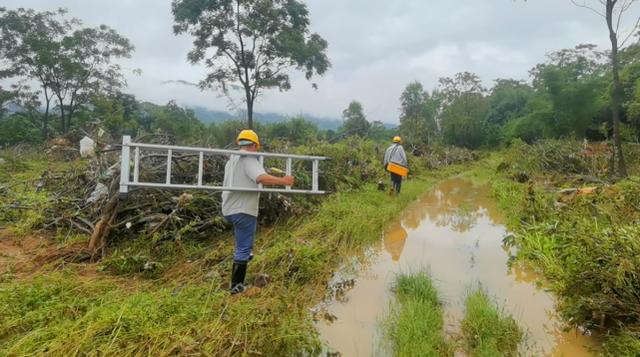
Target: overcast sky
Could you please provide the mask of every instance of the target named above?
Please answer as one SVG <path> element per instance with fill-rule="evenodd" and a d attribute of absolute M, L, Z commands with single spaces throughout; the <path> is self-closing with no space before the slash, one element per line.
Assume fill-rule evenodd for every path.
<path fill-rule="evenodd" d="M 332 69 L 317 81 L 319 89 L 314 91 L 301 75 L 293 75 L 293 89 L 286 93 L 268 92 L 258 102 L 255 110 L 259 112 L 275 112 L 291 115 L 302 113 L 338 118 L 352 99 L 362 102 L 369 121 L 378 120 L 390 123 L 398 123 L 399 96 L 409 81 L 418 80 L 428 89 L 434 89 L 439 77 L 451 76 L 460 71 L 470 71 L 479 74 L 487 86 L 496 78 L 528 79 L 528 71 L 537 63 L 544 61 L 547 52 L 584 43 L 594 43 L 606 47 L 608 39 L 604 20 L 591 12 L 577 8 L 567 0 L 463 0 L 307 0 L 313 29 L 328 41 Z M 213 92 L 202 92 L 197 89 L 179 85 L 163 85 L 162 81 L 179 79 L 196 82 L 204 76 L 204 68 L 186 63 L 186 55 L 191 47 L 191 37 L 173 35 L 169 0 L 3 0 L 2 5 L 10 8 L 24 7 L 42 10 L 63 7 L 69 9 L 71 15 L 82 19 L 86 25 L 106 24 L 130 39 L 136 48 L 133 58 L 122 63 L 130 70 L 140 68 L 144 72 L 140 77 L 127 72 L 129 86 L 127 90 L 139 99 L 164 104 L 172 98 L 187 106 L 202 106 L 218 110 L 229 110 L 228 100 Z M 637 16 L 640 10 L 638 5 L 631 14 Z"/>

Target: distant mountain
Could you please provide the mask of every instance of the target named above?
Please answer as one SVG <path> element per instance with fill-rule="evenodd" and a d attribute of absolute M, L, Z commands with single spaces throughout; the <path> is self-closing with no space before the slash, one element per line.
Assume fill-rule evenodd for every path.
<path fill-rule="evenodd" d="M 227 112 L 212 110 L 202 107 L 190 107 L 189 109 L 193 110 L 196 115 L 202 122 L 207 123 L 217 123 L 235 119 L 235 116 Z"/>
<path fill-rule="evenodd" d="M 14 102 L 9 102 L 11 103 L 7 103 L 4 107 L 4 109 L 7 113 L 8 114 L 12 114 L 25 111 L 25 108 Z"/>
<path fill-rule="evenodd" d="M 192 109 L 200 120 L 205 123 L 218 123 L 233 119 L 237 119 L 238 115 L 233 115 L 227 112 L 214 110 L 202 107 L 193 107 L 189 109 Z M 315 124 L 322 130 L 336 130 L 343 124 L 343 120 L 334 118 L 318 117 L 308 114 L 300 114 L 295 117 L 299 116 Z M 262 113 L 254 112 L 254 120 L 257 122 L 266 124 L 282 122 L 291 118 L 293 116 L 288 116 L 277 113 Z M 385 127 L 392 128 L 397 126 L 393 124 L 384 123 Z"/>
<path fill-rule="evenodd" d="M 238 115 L 233 115 L 227 112 L 214 110 L 202 107 L 193 107 L 189 109 L 193 110 L 198 118 L 205 123 L 218 123 L 233 119 L 237 119 Z M 328 118 L 318 117 L 308 114 L 300 114 L 299 116 L 303 117 L 307 120 L 316 124 L 321 129 L 328 130 L 330 129 L 335 130 L 342 125 L 342 120 L 333 118 Z M 254 120 L 257 122 L 266 124 L 282 122 L 292 118 L 288 116 L 277 113 L 262 113 L 254 112 Z"/>

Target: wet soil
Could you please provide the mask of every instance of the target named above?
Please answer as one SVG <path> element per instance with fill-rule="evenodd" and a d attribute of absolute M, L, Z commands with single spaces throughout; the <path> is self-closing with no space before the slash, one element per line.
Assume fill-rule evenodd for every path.
<path fill-rule="evenodd" d="M 368 251 L 366 258 L 356 258 L 337 273 L 332 284 L 339 287 L 325 303 L 317 307 L 320 317 L 316 324 L 322 339 L 327 343 L 327 352 L 338 352 L 343 356 L 385 356 L 389 354 L 381 341 L 380 322 L 385 316 L 392 298 L 391 285 L 398 272 L 408 272 L 426 269 L 430 271 L 445 306 L 445 328 L 448 335 L 455 337 L 459 331 L 458 324 L 464 314 L 464 300 L 469 290 L 481 286 L 509 313 L 513 315 L 525 331 L 526 341 L 521 348 L 523 355 L 542 356 L 590 356 L 589 348 L 596 347 L 593 339 L 577 331 L 564 332 L 555 312 L 553 296 L 544 290 L 540 277 L 529 268 L 521 266 L 509 266 L 509 253 L 502 241 L 508 234 L 503 218 L 491 197 L 488 186 L 478 186 L 465 179 L 453 179 L 441 183 L 433 190 L 422 197 L 402 213 L 400 219 L 390 226 L 379 245 Z"/>
<path fill-rule="evenodd" d="M 22 237 L 17 237 L 12 234 L 6 229 L 0 229 L 0 274 L 11 272 L 26 270 L 30 265 L 33 258 L 39 254 L 45 253 L 50 245 L 49 241 L 46 237 L 37 235 L 30 235 Z"/>

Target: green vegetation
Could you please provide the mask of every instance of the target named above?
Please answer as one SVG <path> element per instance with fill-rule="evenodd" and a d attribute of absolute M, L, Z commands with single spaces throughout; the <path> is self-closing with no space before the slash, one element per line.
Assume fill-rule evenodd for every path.
<path fill-rule="evenodd" d="M 453 356 L 453 346 L 445 340 L 443 328 L 443 312 L 436 288 L 433 285 L 431 279 L 425 271 L 414 274 L 401 274 L 396 278 L 394 290 L 397 301 L 392 305 L 390 315 L 384 323 L 385 334 L 391 342 L 394 356 L 416 356 Z"/>
<path fill-rule="evenodd" d="M 57 125 L 57 130 L 66 134 L 73 125 L 78 125 L 78 119 L 83 117 L 77 112 L 88 105 L 91 97 L 98 95 L 106 88 L 116 91 L 122 88 L 125 82 L 120 65 L 111 62 L 117 59 L 130 57 L 134 49 L 127 39 L 105 25 L 92 28 L 82 27 L 82 22 L 75 18 L 68 19 L 64 10 L 38 12 L 31 9 L 19 8 L 15 10 L 7 9 L 3 7 L 0 12 L 0 53 L 5 64 L 0 74 L 0 78 L 10 78 L 14 80 L 11 92 L 3 89 L 2 106 L 11 101 L 22 106 L 25 114 L 18 114 L 28 122 L 36 118 L 42 122 L 41 138 L 49 138 L 51 121 L 50 111 L 57 101 L 60 121 Z M 23 81 L 33 81 L 40 87 L 40 91 L 32 91 Z M 33 132 L 33 125 L 28 125 L 28 131 Z M 0 125 L 0 132 L 5 131 Z M 43 105 L 44 112 L 40 113 Z"/>
<path fill-rule="evenodd" d="M 472 356 L 518 356 L 518 347 L 524 335 L 518 326 L 514 318 L 499 309 L 491 300 L 485 291 L 479 289 L 470 293 L 466 299 L 465 303 L 466 309 L 465 316 L 461 323 L 461 327 L 464 345 L 465 350 Z"/>
<path fill-rule="evenodd" d="M 66 162 L 52 161 L 36 153 L 32 152 L 23 155 L 19 155 L 17 150 L 0 151 L 0 158 L 6 162 L 0 170 L 0 226 L 10 225 L 12 231 L 18 235 L 25 235 L 35 229 L 42 228 L 47 218 L 47 212 L 51 213 L 51 208 L 57 204 L 65 204 L 55 197 L 54 192 L 47 189 L 45 182 L 50 179 L 49 173 L 53 171 L 72 171 L 84 169 L 84 163 L 78 162 Z"/>
<path fill-rule="evenodd" d="M 249 268 L 249 282 L 262 273 L 269 274 L 271 282 L 256 295 L 232 299 L 226 291 L 233 243 L 228 232 L 215 233 L 205 241 L 193 239 L 155 241 L 144 235 L 111 242 L 109 255 L 99 264 L 76 264 L 55 260 L 32 275 L 20 276 L 7 273 L 0 284 L 0 349 L 11 355 L 66 355 L 70 352 L 68 341 L 75 341 L 71 353 L 88 354 L 97 351 L 105 355 L 144 354 L 156 355 L 198 353 L 217 355 L 249 355 L 258 352 L 268 355 L 294 355 L 304 351 L 316 353 L 320 346 L 307 309 L 322 298 L 325 290 L 324 283 L 342 259 L 378 239 L 380 234 L 397 213 L 439 178 L 457 169 L 452 168 L 433 173 L 428 180 L 414 179 L 407 182 L 403 195 L 395 198 L 369 184 L 360 189 L 333 194 L 304 216 L 296 216 L 273 227 L 261 229 L 256 242 L 256 257 Z M 40 174 L 36 163 L 28 162 L 27 167 L 34 166 L 27 181 Z M 15 169 L 23 173 L 26 168 L 19 164 Z"/>
<path fill-rule="evenodd" d="M 386 339 L 390 342 L 394 356 L 453 356 L 457 349 L 461 349 L 471 356 L 517 356 L 519 346 L 523 339 L 523 333 L 513 317 L 500 310 L 483 289 L 477 289 L 469 293 L 465 302 L 465 315 L 461 323 L 461 337 L 457 346 L 454 340 L 446 340 L 443 328 L 443 309 L 437 292 L 428 273 L 421 271 L 414 274 L 403 273 L 396 277 L 393 289 L 396 299 L 392 304 L 389 315 L 382 323 Z"/>
<path fill-rule="evenodd" d="M 637 294 L 640 248 L 637 224 L 640 220 L 640 182 L 636 176 L 610 184 L 606 182 L 608 153 L 581 154 L 581 143 L 566 141 L 549 141 L 530 146 L 520 143 L 504 151 L 504 161 L 494 160 L 501 173 L 492 181 L 497 199 L 510 217 L 511 228 L 517 233 L 505 243 L 518 246 L 516 265 L 519 261 L 531 263 L 542 272 L 554 294 L 558 297 L 558 311 L 569 325 L 599 332 L 604 340 L 604 354 L 614 356 L 627 356 L 638 355 L 637 331 L 640 325 L 640 315 L 637 311 Z M 640 167 L 637 162 L 637 146 L 626 147 L 631 159 L 629 168 L 632 175 L 640 174 Z"/>
<path fill-rule="evenodd" d="M 599 333 L 607 355 L 640 356 L 640 312 L 637 289 L 640 284 L 640 146 L 640 46 L 639 42 L 619 48 L 613 34 L 611 53 L 588 44 L 555 51 L 530 71 L 531 81 L 500 79 L 489 89 L 475 73 L 463 72 L 439 80 L 436 88 L 426 89 L 418 82 L 409 83 L 401 96 L 400 128 L 388 129 L 381 121 L 368 122 L 362 104 L 353 100 L 343 112 L 344 125 L 336 132 L 323 130 L 299 117 L 268 125 L 253 122 L 254 101 L 265 89 L 290 89 L 289 69 L 304 71 L 306 79 L 326 73 L 330 66 L 325 39 L 310 31 L 310 13 L 300 1 L 229 1 L 173 0 L 174 32 L 195 37 L 188 61 L 205 64 L 209 72 L 199 84 L 202 89 L 220 87 L 225 95 L 238 79 L 247 107 L 247 117 L 206 126 L 193 111 L 172 101 L 164 105 L 142 103 L 126 92 L 120 59 L 130 57 L 135 50 L 128 40 L 104 24 L 90 29 L 62 10 L 0 9 L 0 79 L 9 86 L 0 88 L 0 148 L 0 239 L 19 244 L 35 234 L 46 236 L 51 247 L 45 256 L 26 256 L 21 268 L 15 263 L 0 276 L 0 350 L 7 355 L 56 355 L 81 354 L 126 355 L 286 355 L 317 354 L 321 347 L 306 310 L 324 295 L 325 283 L 343 258 L 375 241 L 394 215 L 438 179 L 463 169 L 459 166 L 484 156 L 483 165 L 466 174 L 490 182 L 515 234 L 504 243 L 518 247 L 514 264 L 530 263 L 543 274 L 558 299 L 558 310 L 568 325 Z M 265 151 L 324 155 L 332 159 L 323 164 L 321 187 L 333 193 L 327 198 L 269 196 L 262 200 L 261 228 L 249 276 L 269 275 L 270 284 L 251 295 L 232 298 L 226 292 L 232 247 L 230 229 L 219 216 L 219 195 L 199 192 L 177 197 L 160 190 L 131 193 L 133 205 L 115 210 L 102 255 L 88 254 L 85 243 L 96 230 L 108 198 L 87 202 L 95 187 L 117 183 L 117 155 L 109 150 L 124 134 L 148 142 L 225 148 L 246 125 L 259 131 Z M 443 338 L 441 309 L 434 289 L 425 273 L 400 277 L 396 289 L 398 301 L 388 322 L 388 332 L 398 355 L 452 354 L 452 346 Z M 497 310 L 483 291 L 470 293 L 462 326 L 467 351 L 473 355 L 515 355 L 522 335 L 512 319 Z M 383 149 L 398 131 L 406 138 L 412 175 L 399 198 L 391 198 L 373 186 L 386 175 L 380 164 Z M 75 147 L 84 134 L 98 142 L 96 159 L 81 160 Z M 190 157 L 176 156 L 175 172 L 183 181 L 192 177 Z M 219 182 L 223 160 L 207 159 L 208 179 Z M 607 0 L 606 17 L 625 12 L 633 4 Z M 294 167 L 300 183 L 309 184 L 308 166 Z M 479 155 L 466 149 L 499 149 L 497 153 Z M 156 166 L 153 174 L 163 173 L 155 158 L 142 155 Z"/>

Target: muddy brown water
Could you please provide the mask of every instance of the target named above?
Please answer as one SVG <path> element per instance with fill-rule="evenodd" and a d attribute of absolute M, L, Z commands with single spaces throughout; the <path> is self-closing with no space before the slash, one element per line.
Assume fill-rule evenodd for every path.
<path fill-rule="evenodd" d="M 508 234 L 503 218 L 490 195 L 488 186 L 476 186 L 470 181 L 462 179 L 451 179 L 440 184 L 405 210 L 385 234 L 380 244 L 369 251 L 364 259 L 356 259 L 338 272 L 333 282 L 343 282 L 336 296 L 318 307 L 328 319 L 322 319 L 315 324 L 329 352 L 338 352 L 343 356 L 389 356 L 389 351 L 381 341 L 380 321 L 386 316 L 392 297 L 391 285 L 397 273 L 428 269 L 444 303 L 446 332 L 452 336 L 459 332 L 458 324 L 464 314 L 464 299 L 469 290 L 480 285 L 509 313 L 513 315 L 525 331 L 526 341 L 521 348 L 523 355 L 544 356 L 590 356 L 589 349 L 595 348 L 595 340 L 576 331 L 563 332 L 554 309 L 554 297 L 535 283 L 541 279 L 532 271 L 520 266 L 508 267 L 509 255 L 501 240 Z"/>

